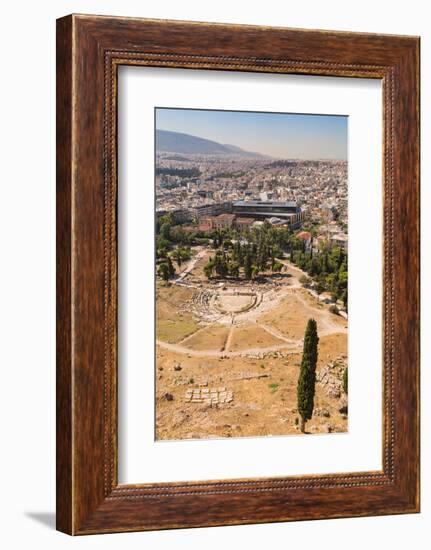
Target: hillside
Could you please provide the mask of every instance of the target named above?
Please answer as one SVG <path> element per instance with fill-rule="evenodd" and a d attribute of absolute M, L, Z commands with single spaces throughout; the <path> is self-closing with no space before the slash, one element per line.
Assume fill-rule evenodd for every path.
<path fill-rule="evenodd" d="M 254 152 L 246 151 L 236 146 L 227 144 L 223 144 L 210 140 L 183 133 L 163 130 L 156 130 L 156 148 L 157 152 L 167 152 L 185 154 L 226 155 L 233 156 L 231 155 L 255 158 L 269 158 L 264 155 Z"/>

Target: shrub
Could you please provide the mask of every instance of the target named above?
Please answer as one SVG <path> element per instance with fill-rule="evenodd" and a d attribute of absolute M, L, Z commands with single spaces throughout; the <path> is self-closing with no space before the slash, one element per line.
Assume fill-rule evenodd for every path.
<path fill-rule="evenodd" d="M 301 275 L 300 279 L 299 277 L 299 281 L 302 285 L 306 285 L 310 283 L 310 279 L 306 276 L 305 275 Z"/>

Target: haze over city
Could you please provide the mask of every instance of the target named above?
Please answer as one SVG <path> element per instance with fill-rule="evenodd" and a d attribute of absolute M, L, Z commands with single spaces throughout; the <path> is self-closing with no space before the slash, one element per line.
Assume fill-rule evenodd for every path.
<path fill-rule="evenodd" d="M 275 113 L 256 112 L 186 109 L 156 108 L 156 129 L 182 133 L 224 144 L 228 144 L 247 150 L 276 158 L 313 160 L 317 159 L 347 160 L 347 137 L 348 117 L 336 115 Z"/>

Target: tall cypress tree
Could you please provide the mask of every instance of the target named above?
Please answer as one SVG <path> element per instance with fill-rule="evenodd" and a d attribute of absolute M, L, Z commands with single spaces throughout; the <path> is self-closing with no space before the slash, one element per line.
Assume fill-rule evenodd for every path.
<path fill-rule="evenodd" d="M 247 251 L 244 262 L 244 270 L 245 278 L 249 280 L 252 276 L 252 265 L 251 260 L 250 253 Z"/>
<path fill-rule="evenodd" d="M 168 255 L 167 260 L 167 264 L 169 276 L 169 278 L 173 278 L 175 276 L 176 272 L 171 259 Z"/>
<path fill-rule="evenodd" d="M 307 325 L 305 333 L 302 359 L 297 389 L 297 401 L 298 409 L 301 419 L 300 426 L 301 432 L 305 432 L 305 425 L 306 421 L 311 419 L 313 411 L 314 405 L 316 370 L 318 351 L 318 343 L 319 339 L 317 333 L 317 325 L 315 319 L 309 319 Z"/>

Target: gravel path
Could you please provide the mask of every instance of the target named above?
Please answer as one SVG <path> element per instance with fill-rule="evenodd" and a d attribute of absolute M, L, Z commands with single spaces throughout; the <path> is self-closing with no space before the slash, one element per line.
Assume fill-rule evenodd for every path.
<path fill-rule="evenodd" d="M 172 344 L 158 340 L 156 340 L 157 345 L 166 350 L 177 353 L 188 355 L 194 357 L 236 357 L 262 354 L 294 348 L 299 348 L 303 345 L 300 340 L 295 344 L 289 344 L 285 343 L 280 345 L 267 347 L 249 348 L 245 350 L 234 351 L 202 350 L 193 350 L 179 344 Z"/>

